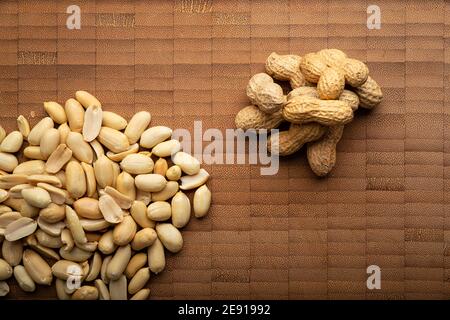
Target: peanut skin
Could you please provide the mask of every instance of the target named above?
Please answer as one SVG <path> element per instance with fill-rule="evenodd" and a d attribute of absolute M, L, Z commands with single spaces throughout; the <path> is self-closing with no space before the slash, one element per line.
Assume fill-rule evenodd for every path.
<path fill-rule="evenodd" d="M 307 150 L 307 156 L 309 164 L 312 170 L 317 176 L 321 177 L 325 176 L 332 170 L 335 165 L 336 161 L 336 146 L 342 136 L 344 127 L 342 124 L 337 126 L 333 126 L 328 128 L 328 130 L 320 140 L 308 143 Z"/>

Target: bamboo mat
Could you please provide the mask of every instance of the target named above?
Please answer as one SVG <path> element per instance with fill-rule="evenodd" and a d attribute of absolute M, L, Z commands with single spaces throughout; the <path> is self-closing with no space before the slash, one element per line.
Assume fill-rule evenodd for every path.
<path fill-rule="evenodd" d="M 167 270 L 150 280 L 152 299 L 245 299 L 404 299 L 427 298 L 444 299 L 450 297 L 450 264 L 448 244 L 450 240 L 449 189 L 449 79 L 448 75 L 450 23 L 450 4 L 445 1 L 376 1 L 382 11 L 381 30 L 367 30 L 366 23 L 368 2 L 355 0 L 301 1 L 182 0 L 168 1 L 76 1 L 81 8 L 81 30 L 68 30 L 65 25 L 67 8 L 74 1 L 0 1 L 0 109 L 2 125 L 11 130 L 19 113 L 31 118 L 33 124 L 44 115 L 41 102 L 49 100 L 63 102 L 81 88 L 94 93 L 108 110 L 115 110 L 128 117 L 136 111 L 147 110 L 154 116 L 151 123 L 192 129 L 194 120 L 203 120 L 203 128 L 233 128 L 235 112 L 248 104 L 244 89 L 251 75 L 263 70 L 264 61 L 270 52 L 303 54 L 328 47 L 336 47 L 368 63 L 372 75 L 382 86 L 386 98 L 374 112 L 359 113 L 347 128 L 338 148 L 338 165 L 327 179 L 313 177 L 302 152 L 281 161 L 279 173 L 275 177 L 260 176 L 257 165 L 222 165 L 206 166 L 212 175 L 213 207 L 207 219 L 192 221 L 184 232 L 185 248 L 180 254 L 168 257 Z M 368 290 L 366 286 L 366 267 L 373 264 L 381 267 L 382 290 Z M 12 297 L 40 299 L 54 298 L 53 288 L 40 288 L 35 294 L 25 295 L 14 285 Z"/>

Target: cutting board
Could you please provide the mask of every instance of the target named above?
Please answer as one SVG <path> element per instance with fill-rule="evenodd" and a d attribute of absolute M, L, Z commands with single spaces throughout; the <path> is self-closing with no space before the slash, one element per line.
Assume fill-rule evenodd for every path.
<path fill-rule="evenodd" d="M 381 11 L 381 29 L 368 29 L 367 24 L 369 2 L 353 0 L 251 1 L 190 0 L 160 1 L 53 0 L 49 1 L 0 1 L 0 122 L 8 130 L 15 128 L 15 118 L 22 113 L 34 125 L 44 114 L 42 102 L 52 100 L 62 103 L 80 89 L 88 90 L 97 96 L 107 110 L 115 111 L 127 117 L 140 110 L 152 112 L 152 124 L 193 130 L 194 121 L 202 121 L 203 130 L 234 128 L 234 115 L 248 103 L 244 90 L 251 75 L 264 70 L 264 61 L 271 52 L 303 54 L 325 48 L 340 48 L 351 56 L 367 62 L 372 76 L 382 86 L 385 97 L 381 105 L 369 112 L 358 112 L 338 145 L 337 166 L 327 178 L 317 179 L 309 168 L 303 151 L 281 160 L 279 172 L 273 176 L 262 176 L 258 164 L 218 164 L 205 166 L 212 176 L 210 184 L 214 202 L 209 216 L 201 220 L 193 220 L 183 232 L 185 247 L 179 254 L 169 255 L 166 271 L 150 279 L 151 299 L 381 299 L 450 298 L 450 261 L 449 257 L 450 227 L 449 110 L 450 4 L 442 1 L 375 1 Z M 25 294 L 11 281 L 11 298 L 54 299 L 54 288 L 40 288 L 33 294 Z M 381 272 L 381 289 L 369 290 L 366 284 L 367 266 L 377 265 Z M 67 29 L 67 7 L 75 3 L 81 10 L 81 29 Z"/>

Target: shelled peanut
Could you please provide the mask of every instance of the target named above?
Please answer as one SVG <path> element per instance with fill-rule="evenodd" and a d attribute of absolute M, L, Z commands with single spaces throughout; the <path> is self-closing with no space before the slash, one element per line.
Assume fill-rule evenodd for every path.
<path fill-rule="evenodd" d="M 280 55 L 274 52 L 270 54 L 265 65 L 266 73 L 255 74 L 250 80 L 247 87 L 247 95 L 252 105 L 246 107 L 239 111 L 235 119 L 236 127 L 244 130 L 253 129 L 258 130 L 265 129 L 269 130 L 278 128 L 283 122 L 290 122 L 289 129 L 272 135 L 268 141 L 269 150 L 274 154 L 285 156 L 291 155 L 306 145 L 308 161 L 313 172 L 319 176 L 325 176 L 330 173 L 336 162 L 336 147 L 342 136 L 344 126 L 353 120 L 354 114 L 359 107 L 369 109 L 376 107 L 381 102 L 383 95 L 381 89 L 374 79 L 370 77 L 368 67 L 361 61 L 350 58 L 342 51 L 338 49 L 324 49 L 317 52 L 309 53 L 301 57 L 297 55 Z M 286 81 L 290 83 L 291 90 L 286 94 L 278 83 L 273 80 Z"/>
<path fill-rule="evenodd" d="M 17 118 L 18 130 L 7 133 L 0 125 L 0 297 L 9 293 L 9 287 L 6 280 L 13 277 L 24 292 L 34 292 L 37 285 L 56 285 L 57 298 L 80 300 L 109 299 L 146 299 L 151 291 L 146 287 L 152 273 L 157 274 L 165 269 L 165 251 L 178 252 L 183 248 L 182 228 L 188 224 L 192 215 L 198 218 L 205 217 L 211 205 L 211 193 L 206 184 L 209 178 L 207 171 L 201 168 L 198 160 L 182 150 L 180 142 L 171 138 L 173 129 L 163 126 L 149 127 L 151 116 L 147 111 L 138 112 L 128 122 L 118 114 L 103 110 L 98 99 L 86 91 L 77 91 L 75 99 L 71 98 L 62 106 L 56 102 L 44 102 L 44 108 L 48 115 L 31 128 L 24 115 Z M 192 206 L 187 193 L 195 189 Z"/>

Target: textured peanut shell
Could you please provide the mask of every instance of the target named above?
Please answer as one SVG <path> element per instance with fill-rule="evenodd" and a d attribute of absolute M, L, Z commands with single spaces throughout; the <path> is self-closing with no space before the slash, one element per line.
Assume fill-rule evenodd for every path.
<path fill-rule="evenodd" d="M 322 100 L 305 96 L 299 96 L 293 98 L 287 102 L 283 110 L 283 115 L 284 119 L 292 123 L 299 124 L 311 122 L 316 122 L 328 126 L 344 124 L 350 122 L 353 118 L 353 112 L 349 105 L 346 102 L 337 100 Z"/>
<path fill-rule="evenodd" d="M 324 61 L 328 66 L 333 67 L 340 67 L 344 61 L 347 57 L 347 55 L 342 51 L 338 49 L 332 48 L 328 49 L 323 49 L 317 52 L 317 53 Z"/>
<path fill-rule="evenodd" d="M 300 67 L 301 57 L 297 55 L 279 55 L 273 51 L 267 59 L 265 67 L 267 73 L 275 79 L 285 81 L 290 81 L 291 87 L 293 88 L 297 88 L 303 85 L 305 81 L 304 77 L 300 71 Z"/>
<path fill-rule="evenodd" d="M 246 107 L 239 111 L 236 116 L 235 121 L 236 127 L 244 130 L 253 129 L 257 130 L 261 129 L 265 129 L 270 130 L 276 128 L 280 125 L 283 120 L 280 110 L 272 114 L 266 113 L 260 110 L 257 106 L 252 105 Z"/>
<path fill-rule="evenodd" d="M 362 62 L 358 60 L 349 58 L 344 61 L 340 69 L 344 72 L 346 82 L 353 87 L 357 87 L 365 83 L 369 75 L 369 70 L 367 66 Z"/>
<path fill-rule="evenodd" d="M 336 161 L 336 146 L 342 136 L 344 127 L 343 125 L 331 126 L 323 137 L 323 138 L 317 141 L 309 143 L 307 147 L 307 156 L 309 164 L 312 170 L 316 175 L 321 177 L 325 176 L 332 170 L 335 165 Z"/>
<path fill-rule="evenodd" d="M 339 98 L 344 89 L 345 85 L 345 79 L 343 73 L 337 69 L 333 68 L 326 68 L 322 73 L 317 85 L 317 91 L 320 99 L 327 100 L 334 100 Z"/>
<path fill-rule="evenodd" d="M 310 123 L 302 125 L 291 124 L 289 130 L 280 132 L 277 134 L 272 135 L 268 141 L 268 150 L 274 153 L 277 153 L 282 156 L 287 156 L 292 154 L 296 152 L 302 148 L 305 143 L 317 140 L 325 133 L 327 129 L 323 126 L 317 123 Z M 278 152 L 275 150 L 278 146 Z"/>
<path fill-rule="evenodd" d="M 339 97 L 338 100 L 347 102 L 353 111 L 357 110 L 359 105 L 359 98 L 357 94 L 352 91 L 348 90 L 343 90 L 343 91 Z"/>
<path fill-rule="evenodd" d="M 274 113 L 280 109 L 285 101 L 285 97 L 282 88 L 278 84 L 274 83 L 272 78 L 268 75 L 264 73 L 258 73 L 253 76 L 250 80 L 247 86 L 247 95 L 250 100 L 253 104 L 258 106 L 263 112 L 270 113 Z"/>
<path fill-rule="evenodd" d="M 380 87 L 374 79 L 369 76 L 364 84 L 354 89 L 356 94 L 359 96 L 360 102 L 360 106 L 367 109 L 371 109 L 376 106 L 382 101 L 383 95 Z"/>
<path fill-rule="evenodd" d="M 327 68 L 327 64 L 325 62 L 322 57 L 315 53 L 309 53 L 302 58 L 300 65 L 300 69 L 306 80 L 313 83 L 317 83 L 323 71 Z"/>
<path fill-rule="evenodd" d="M 297 96 L 307 96 L 315 98 L 319 98 L 318 92 L 316 87 L 307 86 L 303 86 L 293 90 L 287 95 L 287 99 L 288 101 Z"/>

